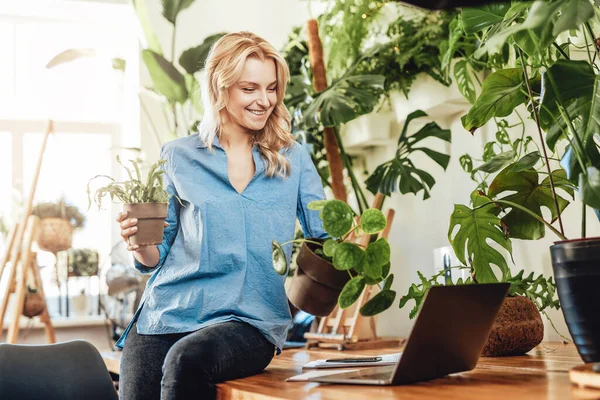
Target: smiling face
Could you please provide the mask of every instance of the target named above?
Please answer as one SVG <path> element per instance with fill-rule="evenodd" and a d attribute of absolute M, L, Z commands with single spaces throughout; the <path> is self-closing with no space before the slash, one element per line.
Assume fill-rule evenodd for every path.
<path fill-rule="evenodd" d="M 277 102 L 277 75 L 275 62 L 272 58 L 267 58 L 263 61 L 256 58 L 248 58 L 245 62 L 241 75 L 237 82 L 228 88 L 228 103 L 225 109 L 226 119 L 231 125 L 231 129 L 239 129 L 245 131 L 258 131 L 263 129 Z"/>

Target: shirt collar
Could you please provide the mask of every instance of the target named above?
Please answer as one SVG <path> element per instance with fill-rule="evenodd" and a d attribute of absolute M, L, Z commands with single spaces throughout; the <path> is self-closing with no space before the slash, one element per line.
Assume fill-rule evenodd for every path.
<path fill-rule="evenodd" d="M 260 152 L 256 143 L 253 147 L 252 152 L 255 163 L 256 169 L 256 174 L 262 173 L 265 169 L 264 161 L 260 155 Z M 197 148 L 206 148 L 208 147 L 205 141 L 201 138 L 198 133 L 197 140 Z M 224 151 L 222 146 L 217 135 L 215 135 L 213 145 L 219 148 Z"/>
<path fill-rule="evenodd" d="M 202 137 L 198 134 L 197 140 L 198 144 L 197 143 L 197 148 L 206 148 L 208 147 L 207 144 Z M 221 144 L 217 135 L 214 136 L 213 146 L 215 146 L 221 149 L 222 150 L 224 150 Z"/>

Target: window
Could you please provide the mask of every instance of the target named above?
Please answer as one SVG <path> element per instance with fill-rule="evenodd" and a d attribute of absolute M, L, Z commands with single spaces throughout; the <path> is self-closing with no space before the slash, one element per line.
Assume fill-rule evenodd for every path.
<path fill-rule="evenodd" d="M 89 178 L 99 174 L 113 175 L 120 169 L 115 160 L 120 147 L 139 147 L 139 102 L 137 94 L 139 83 L 139 65 L 138 24 L 131 4 L 104 4 L 88 1 L 61 1 L 53 2 L 26 0 L 17 2 L 4 2 L 0 7 L 0 47 L 3 51 L 0 66 L 0 199 L 0 213 L 13 224 L 29 193 L 39 154 L 47 119 L 53 119 L 56 133 L 49 136 L 34 197 L 34 204 L 41 201 L 55 201 L 63 197 L 87 216 L 85 226 L 73 235 L 73 248 L 94 248 L 100 253 L 100 266 L 110 266 L 108 259 L 112 244 L 121 237 L 116 236 L 110 209 L 103 212 L 87 211 L 88 203 L 86 189 Z M 59 293 L 54 270 L 55 258 L 52 254 L 40 251 L 38 255 L 50 313 L 54 319 L 58 316 L 58 302 L 53 298 Z M 57 54 L 70 49 L 84 49 L 85 57 L 48 69 L 47 65 Z M 94 278 L 82 285 L 79 278 L 69 280 L 69 294 L 74 295 L 85 285 L 88 295 L 97 296 L 100 290 L 99 280 Z M 112 58 L 125 59 L 126 72 L 112 69 Z"/>

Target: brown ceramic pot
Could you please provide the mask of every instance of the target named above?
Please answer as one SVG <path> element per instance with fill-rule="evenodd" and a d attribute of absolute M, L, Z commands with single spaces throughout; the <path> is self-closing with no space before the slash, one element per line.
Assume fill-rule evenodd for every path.
<path fill-rule="evenodd" d="M 32 318 L 39 315 L 44 311 L 45 307 L 45 303 L 44 299 L 39 291 L 28 289 L 26 295 L 24 304 L 22 314 L 27 317 Z"/>
<path fill-rule="evenodd" d="M 350 277 L 347 271 L 340 271 L 334 268 L 334 265 L 323 259 L 313 252 L 315 249 L 321 247 L 315 244 L 304 242 L 296 259 L 297 267 L 288 293 L 288 297 L 291 303 L 298 308 L 310 314 L 317 316 L 326 316 L 330 314 L 336 306 L 338 297 L 341 291 Z M 312 241 L 322 241 L 318 239 L 308 239 Z"/>
<path fill-rule="evenodd" d="M 129 237 L 129 241 L 130 245 L 157 245 L 162 243 L 164 228 L 164 221 L 167 217 L 168 207 L 168 203 L 138 203 L 136 204 L 124 204 L 122 209 L 128 213 L 127 218 L 137 218 L 137 232 Z"/>
<path fill-rule="evenodd" d="M 504 302 L 497 316 L 487 342 L 482 352 L 482 356 L 491 356 L 489 357 L 501 356 L 522 355 L 531 350 L 543 340 L 544 329 L 540 313 L 534 303 L 528 298 L 522 296 L 506 297 Z"/>

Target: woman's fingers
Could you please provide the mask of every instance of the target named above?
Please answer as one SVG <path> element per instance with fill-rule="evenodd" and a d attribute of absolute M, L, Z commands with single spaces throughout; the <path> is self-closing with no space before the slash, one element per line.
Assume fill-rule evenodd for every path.
<path fill-rule="evenodd" d="M 127 250 L 131 251 L 135 251 L 139 250 L 140 246 L 138 245 L 129 245 L 127 248 Z"/>
<path fill-rule="evenodd" d="M 164 222 L 164 226 L 165 228 L 171 225 L 165 221 Z"/>
<path fill-rule="evenodd" d="M 117 217 L 116 221 L 120 223 L 125 219 L 126 219 L 128 212 L 124 211 L 126 212 L 123 212 L 119 213 L 118 217 Z"/>
<path fill-rule="evenodd" d="M 121 230 L 121 236 L 126 239 L 127 238 L 131 235 L 135 234 L 137 231 L 137 226 L 134 226 L 124 229 Z"/>

